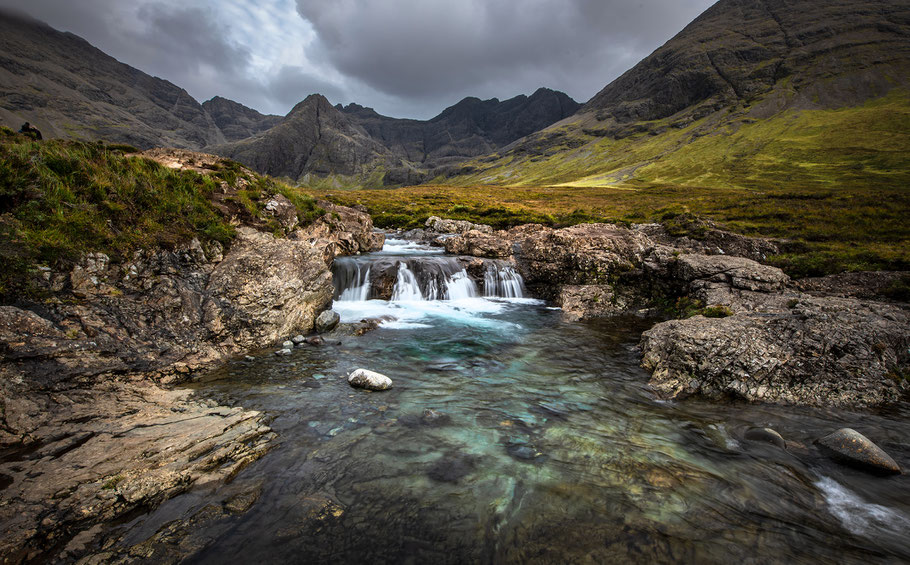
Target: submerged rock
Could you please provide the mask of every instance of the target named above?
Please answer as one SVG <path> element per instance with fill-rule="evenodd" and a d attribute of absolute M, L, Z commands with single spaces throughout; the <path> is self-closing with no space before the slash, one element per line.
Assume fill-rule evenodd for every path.
<path fill-rule="evenodd" d="M 323 338 L 319 336 L 311 336 L 313 337 L 306 338 L 303 343 L 313 346 L 319 346 L 324 345 L 325 342 Z"/>
<path fill-rule="evenodd" d="M 325 333 L 335 328 L 340 321 L 340 315 L 336 312 L 332 310 L 326 310 L 317 317 L 315 324 L 315 328 L 318 333 Z"/>
<path fill-rule="evenodd" d="M 392 388 L 392 380 L 388 377 L 382 374 L 372 371 L 364 369 L 357 369 L 348 376 L 348 383 L 353 387 L 376 391 L 382 391 Z"/>
<path fill-rule="evenodd" d="M 770 428 L 751 428 L 745 432 L 744 437 L 745 440 L 770 443 L 782 449 L 787 449 L 787 444 L 783 437 L 776 431 Z"/>
<path fill-rule="evenodd" d="M 822 438 L 818 439 L 815 443 L 823 453 L 835 460 L 848 465 L 877 474 L 889 475 L 894 474 L 901 474 L 901 470 L 897 463 L 882 449 L 863 435 L 850 428 L 842 428 Z"/>
<path fill-rule="evenodd" d="M 305 337 L 299 334 L 290 339 L 295 344 L 299 344 L 304 342 L 305 341 Z"/>
<path fill-rule="evenodd" d="M 432 479 L 437 481 L 455 483 L 472 472 L 476 468 L 479 457 L 474 455 L 460 454 L 453 455 L 445 455 L 434 463 L 426 473 Z"/>

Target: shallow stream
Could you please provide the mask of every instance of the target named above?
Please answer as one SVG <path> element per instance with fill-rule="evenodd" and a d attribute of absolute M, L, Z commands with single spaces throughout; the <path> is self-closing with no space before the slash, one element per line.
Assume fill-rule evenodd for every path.
<path fill-rule="evenodd" d="M 350 259 L 345 299 L 334 304 L 346 323 L 373 316 L 386 319 L 380 328 L 359 337 L 341 337 L 321 347 L 298 347 L 290 357 L 272 356 L 232 363 L 191 386 L 217 401 L 264 411 L 279 435 L 276 448 L 240 473 L 230 486 L 201 487 L 128 524 L 124 543 L 139 543 L 172 521 L 188 519 L 229 490 L 261 493 L 248 512 L 212 521 L 197 520 L 186 548 L 188 562 L 411 563 L 524 562 L 557 563 L 863 563 L 910 561 L 910 477 L 879 478 L 828 461 L 812 445 L 813 440 L 843 426 L 856 428 L 889 452 L 905 470 L 910 468 L 910 408 L 906 404 L 876 413 L 692 401 L 674 403 L 660 400 L 647 386 L 648 374 L 639 367 L 638 338 L 655 320 L 625 319 L 596 322 L 566 322 L 558 309 L 528 298 L 484 298 L 443 269 L 451 284 L 437 283 L 437 300 L 417 300 L 427 287 L 398 288 L 398 301 L 369 300 L 356 275 L 378 259 L 407 262 L 441 256 L 425 248 L 392 239 L 384 252 Z M 353 390 L 342 377 L 359 366 L 391 376 L 395 388 L 385 392 Z M 792 443 L 788 450 L 742 439 L 745 430 L 755 427 L 773 427 Z M 514 281 L 505 281 L 502 293 L 516 295 Z M 399 283 L 411 281 L 399 271 Z"/>

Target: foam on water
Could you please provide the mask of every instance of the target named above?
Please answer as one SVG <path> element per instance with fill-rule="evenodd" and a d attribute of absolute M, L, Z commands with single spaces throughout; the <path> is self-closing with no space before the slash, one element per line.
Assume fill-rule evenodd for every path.
<path fill-rule="evenodd" d="M 419 242 L 405 240 L 392 238 L 387 238 L 381 251 L 374 254 L 393 255 L 418 255 L 441 254 L 445 252 L 442 248 L 435 248 Z"/>
<path fill-rule="evenodd" d="M 847 530 L 854 534 L 867 535 L 877 532 L 882 532 L 896 535 L 910 531 L 910 518 L 890 508 L 865 501 L 859 496 L 834 480 L 828 477 L 824 477 L 813 483 L 822 493 L 830 511 Z"/>

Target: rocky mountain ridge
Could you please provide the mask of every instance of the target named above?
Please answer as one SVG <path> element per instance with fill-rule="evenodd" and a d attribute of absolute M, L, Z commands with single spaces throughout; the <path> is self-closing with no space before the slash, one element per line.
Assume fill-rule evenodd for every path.
<path fill-rule="evenodd" d="M 658 182 L 697 186 L 762 186 L 791 183 L 795 186 L 821 186 L 846 178 L 860 183 L 893 178 L 898 184 L 907 162 L 892 157 L 896 146 L 906 150 L 910 141 L 893 119 L 903 120 L 910 108 L 910 8 L 906 3 L 881 0 L 815 2 L 811 0 L 720 0 L 674 37 L 598 93 L 572 117 L 521 139 L 502 155 L 475 160 L 459 171 L 459 183 L 604 186 L 642 182 Z"/>
<path fill-rule="evenodd" d="M 541 88 L 529 97 L 522 95 L 508 100 L 467 98 L 427 121 L 386 117 L 357 104 L 331 106 L 322 95 L 312 95 L 298 105 L 277 125 L 253 137 L 231 143 L 209 147 L 209 151 L 234 159 L 260 172 L 296 180 L 306 175 L 317 177 L 342 177 L 353 183 L 392 184 L 417 184 L 445 172 L 450 167 L 468 158 L 489 153 L 531 132 L 571 115 L 580 105 L 563 93 Z"/>
<path fill-rule="evenodd" d="M 310 95 L 284 116 L 266 115 L 233 101 L 217 96 L 200 104 L 183 89 L 117 61 L 75 35 L 59 31 L 27 17 L 0 11 L 0 122 L 16 130 L 25 120 L 35 125 L 48 137 L 96 139 L 133 145 L 141 149 L 164 146 L 207 151 L 233 158 L 261 173 L 314 182 L 323 177 L 341 178 L 354 183 L 395 184 L 416 183 L 438 174 L 437 169 L 487 153 L 574 113 L 581 106 L 563 93 L 541 88 L 530 96 L 521 95 L 505 101 L 466 98 L 428 121 L 390 118 L 356 104 L 332 107 L 322 95 Z"/>

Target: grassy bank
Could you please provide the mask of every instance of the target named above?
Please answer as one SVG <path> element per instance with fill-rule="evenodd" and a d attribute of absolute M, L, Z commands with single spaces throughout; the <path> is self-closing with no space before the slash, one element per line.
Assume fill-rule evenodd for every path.
<path fill-rule="evenodd" d="M 790 239 L 794 241 L 790 253 L 771 259 L 794 276 L 820 275 L 847 270 L 910 269 L 910 223 L 910 189 L 895 186 L 800 189 L 782 188 L 759 189 L 630 184 L 621 187 L 581 187 L 421 186 L 379 190 L 329 191 L 314 190 L 310 193 L 346 205 L 363 204 L 372 212 L 376 225 L 405 228 L 418 227 L 431 215 L 488 223 L 500 228 L 532 222 L 558 226 L 595 221 L 639 223 L 664 220 L 683 212 L 690 212 L 716 221 L 727 229 L 747 235 Z"/>
<path fill-rule="evenodd" d="M 299 191 L 268 178 L 253 174 L 233 162 L 221 160 L 205 173 L 169 168 L 147 158 L 131 155 L 134 149 L 124 146 L 56 140 L 36 141 L 3 128 L 0 132 L 0 260 L 4 265 L 0 279 L 0 296 L 7 298 L 28 293 L 29 274 L 40 266 L 58 267 L 76 261 L 84 252 L 101 251 L 115 258 L 126 257 L 138 248 L 171 248 L 192 238 L 229 244 L 235 233 L 227 217 L 212 201 L 213 194 L 226 188 L 234 195 L 230 204 L 254 218 L 269 195 L 282 192 L 298 206 L 300 218 L 306 220 L 320 213 L 313 200 Z"/>

